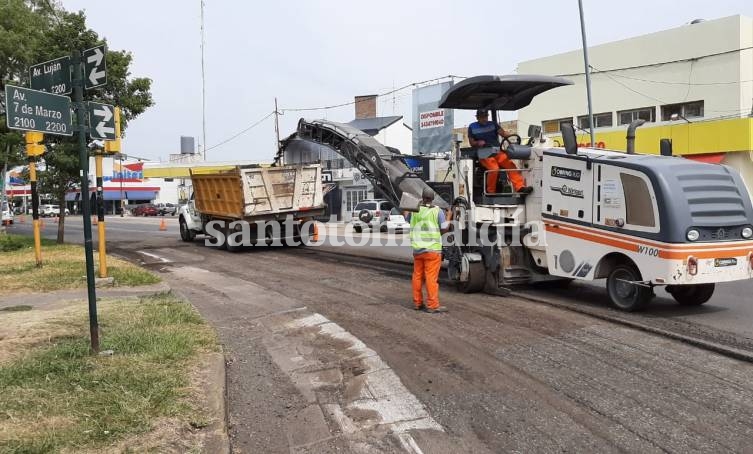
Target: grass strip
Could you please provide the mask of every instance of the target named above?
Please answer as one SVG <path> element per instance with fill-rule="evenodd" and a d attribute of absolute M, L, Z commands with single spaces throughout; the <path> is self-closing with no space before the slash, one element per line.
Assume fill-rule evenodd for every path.
<path fill-rule="evenodd" d="M 19 453 L 39 453 L 102 448 L 128 437 L 150 431 L 158 418 L 177 418 L 189 427 L 205 420 L 200 410 L 191 405 L 188 388 L 191 366 L 199 352 L 216 350 L 216 339 L 212 331 L 190 305 L 169 294 L 138 299 L 102 301 L 101 309 L 102 350 L 114 350 L 113 356 L 92 356 L 89 352 L 88 327 L 85 311 L 81 310 L 72 315 L 54 320 L 67 334 L 51 338 L 48 343 L 32 347 L 21 357 L 0 365 L 0 452 Z M 76 327 L 71 336 L 71 323 Z"/>
<path fill-rule="evenodd" d="M 86 283 L 85 255 L 83 246 L 64 244 L 60 245 L 46 240 L 42 241 L 42 251 L 43 267 L 37 267 L 33 247 L 33 238 L 24 235 L 0 235 L 0 260 L 3 264 L 3 272 L 0 276 L 0 286 L 4 294 L 16 292 L 44 292 L 85 287 Z M 153 273 L 121 259 L 108 256 L 108 275 L 113 277 L 117 286 L 133 286 L 154 284 L 160 282 L 160 278 Z M 98 258 L 95 253 L 95 273 L 98 266 Z"/>

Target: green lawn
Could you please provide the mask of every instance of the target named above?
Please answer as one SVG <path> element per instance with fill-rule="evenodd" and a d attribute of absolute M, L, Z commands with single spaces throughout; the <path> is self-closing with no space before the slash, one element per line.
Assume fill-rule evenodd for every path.
<path fill-rule="evenodd" d="M 32 237 L 16 235 L 0 235 L 0 263 L 4 271 L 0 276 L 0 287 L 4 294 L 15 292 L 41 292 L 86 287 L 84 247 L 67 244 L 59 245 L 47 240 L 42 241 L 42 267 L 36 266 Z M 123 260 L 108 256 L 108 276 L 114 277 L 115 285 L 124 286 L 146 285 L 160 282 L 160 278 L 146 270 Z M 98 257 L 95 252 L 95 273 L 98 269 L 97 261 Z"/>
<path fill-rule="evenodd" d="M 216 336 L 190 305 L 169 294 L 146 298 L 102 301 L 100 305 L 101 350 L 114 350 L 113 356 L 92 356 L 89 352 L 88 322 L 84 305 L 57 313 L 42 322 L 53 334 L 39 344 L 22 346 L 23 352 L 16 351 L 9 361 L 0 364 L 0 452 L 35 453 L 100 449 L 153 429 L 155 422 L 170 418 L 185 426 L 202 427 L 207 418 L 191 400 L 190 372 L 200 352 L 217 351 Z M 0 316 L 17 318 L 19 325 L 25 314 L 42 313 L 34 310 Z M 17 344 L 4 345 L 0 340 L 0 348 L 19 348 Z"/>

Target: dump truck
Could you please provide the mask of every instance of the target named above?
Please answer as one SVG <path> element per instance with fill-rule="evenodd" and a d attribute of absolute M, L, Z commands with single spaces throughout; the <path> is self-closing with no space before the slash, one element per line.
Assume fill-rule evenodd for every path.
<path fill-rule="evenodd" d="M 324 214 L 325 209 L 321 179 L 321 167 L 317 164 L 270 166 L 239 166 L 231 170 L 209 173 L 191 172 L 193 191 L 190 201 L 180 209 L 179 220 L 181 240 L 188 242 L 193 241 L 196 235 L 203 234 L 214 238 L 212 245 L 234 251 L 249 243 L 258 244 L 262 241 L 267 244 L 290 243 L 292 239 L 298 245 L 302 238 L 311 233 L 302 231 L 305 221 Z M 235 241 L 226 241 L 236 232 L 235 238 L 241 239 L 241 234 L 246 234 L 243 245 Z"/>

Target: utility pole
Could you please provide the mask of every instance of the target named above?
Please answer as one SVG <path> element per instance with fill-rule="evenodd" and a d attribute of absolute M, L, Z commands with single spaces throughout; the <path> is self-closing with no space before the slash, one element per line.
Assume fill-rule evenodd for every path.
<path fill-rule="evenodd" d="M 595 148 L 594 127 L 594 120 L 592 104 L 592 96 L 591 85 L 590 68 L 586 35 L 584 14 L 582 0 L 578 0 L 583 48 L 587 94 L 590 136 L 591 148 Z"/>
<path fill-rule="evenodd" d="M 207 146 L 206 135 L 206 99 L 205 76 L 205 69 L 204 54 L 205 42 L 204 19 L 204 8 L 205 4 L 204 0 L 201 0 L 201 63 L 202 85 L 202 131 L 203 153 L 203 158 L 205 162 L 207 159 L 206 150 Z"/>
<path fill-rule="evenodd" d="M 277 98 L 275 96 L 275 123 L 276 143 L 276 147 L 279 152 L 280 147 L 280 143 L 279 124 L 279 115 Z"/>
<path fill-rule="evenodd" d="M 85 80 L 82 55 L 81 51 L 75 50 L 72 55 L 74 104 L 76 112 L 76 130 L 78 137 L 80 168 L 81 201 L 83 218 L 85 254 L 86 263 L 87 287 L 91 343 L 91 348 L 94 353 L 99 353 L 99 334 L 96 299 L 93 251 L 91 211 L 89 193 L 89 159 L 86 140 L 87 129 L 86 124 L 86 116 L 87 110 L 84 98 Z"/>

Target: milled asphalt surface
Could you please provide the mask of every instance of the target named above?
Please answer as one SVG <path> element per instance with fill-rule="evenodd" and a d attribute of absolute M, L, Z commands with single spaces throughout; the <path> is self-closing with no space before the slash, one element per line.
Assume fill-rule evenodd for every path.
<path fill-rule="evenodd" d="M 573 312 L 510 297 L 460 294 L 443 285 L 441 302 L 451 309 L 448 314 L 430 315 L 410 310 L 410 284 L 403 267 L 358 265 L 312 248 L 259 248 L 234 254 L 203 246 L 199 240 L 189 245 L 169 236 L 136 234 L 113 241 L 110 250 L 161 272 L 168 283 L 190 299 L 216 328 L 228 354 L 228 403 L 232 449 L 237 452 L 406 452 L 411 445 L 424 452 L 620 452 L 747 452 L 753 437 L 753 365 L 725 357 L 668 339 Z M 363 364 L 352 364 L 351 346 L 334 343 L 317 326 L 303 331 L 270 327 L 269 317 L 286 317 L 292 310 L 321 315 L 373 350 L 443 430 L 417 429 L 407 432 L 414 445 L 406 444 L 404 433 L 371 423 L 387 414 L 353 413 L 354 398 L 349 391 L 350 383 L 363 373 Z M 338 378 L 309 394 L 296 377 L 302 371 L 288 366 L 292 360 L 322 364 Z M 669 309 L 635 315 L 646 320 L 676 317 L 685 324 L 687 314 L 676 315 Z M 600 304 L 596 291 L 587 289 L 593 299 L 578 293 L 578 304 Z M 303 336 L 309 343 L 298 344 L 293 353 L 280 355 L 279 351 Z M 340 407 L 356 428 L 344 424 L 335 409 Z M 746 335 L 727 333 L 743 345 Z M 150 228 L 139 219 L 138 230 Z"/>
<path fill-rule="evenodd" d="M 710 330 L 735 343 L 753 343 L 753 280 L 719 284 L 712 300 L 700 307 L 681 307 L 662 289 L 656 288 L 657 296 L 646 310 L 634 316 L 643 321 L 659 324 L 663 328 L 677 326 L 681 328 L 700 332 Z M 177 243 L 179 234 L 177 217 L 165 217 L 166 231 L 159 231 L 160 217 L 131 217 L 107 216 L 108 238 L 115 243 L 121 244 L 145 242 L 156 245 L 171 245 Z M 516 289 L 538 297 L 553 298 L 567 304 L 606 312 L 611 311 L 606 302 L 603 281 L 590 282 L 576 282 L 571 288 L 564 290 L 525 288 Z M 325 250 L 392 260 L 411 260 L 410 248 L 403 246 L 378 247 L 377 246 L 324 246 Z M 66 241 L 78 243 L 84 242 L 81 216 L 71 216 L 66 221 Z M 56 236 L 56 226 L 52 218 L 45 218 L 44 236 L 53 240 Z M 31 234 L 30 217 L 26 217 L 26 224 L 17 223 L 9 228 L 10 232 Z M 345 226 L 340 223 L 335 230 L 338 241 L 344 242 Z M 385 235 L 366 232 L 358 238 L 370 243 L 372 237 L 381 238 Z M 95 249 L 97 244 L 97 230 L 94 226 L 93 231 Z M 398 241 L 405 235 L 393 235 Z"/>
<path fill-rule="evenodd" d="M 672 340 L 608 323 L 591 317 L 514 298 L 461 294 L 443 288 L 442 301 L 451 311 L 440 315 L 417 313 L 409 307 L 410 284 L 402 272 L 343 263 L 329 254 L 318 254 L 314 248 L 258 249 L 234 254 L 194 244 L 173 243 L 172 247 L 151 247 L 147 250 L 161 260 L 134 254 L 152 268 L 160 270 L 174 288 L 181 288 L 218 330 L 229 355 L 228 386 L 232 444 L 235 452 L 286 452 L 291 449 L 325 453 L 337 447 L 347 452 L 353 448 L 327 414 L 323 416 L 329 436 L 320 425 L 306 446 L 295 445 L 301 426 L 289 422 L 310 407 L 290 376 L 278 366 L 266 343 L 260 317 L 299 308 L 321 314 L 345 329 L 379 354 L 444 431 L 444 435 L 428 429 L 410 432 L 423 452 L 593 451 L 672 452 L 744 452 L 753 436 L 753 365 L 716 355 Z M 380 437 L 373 445 L 384 451 L 405 452 L 394 442 Z M 333 356 L 328 364 L 347 376 L 347 360 Z M 347 406 L 344 393 L 321 397 Z"/>

